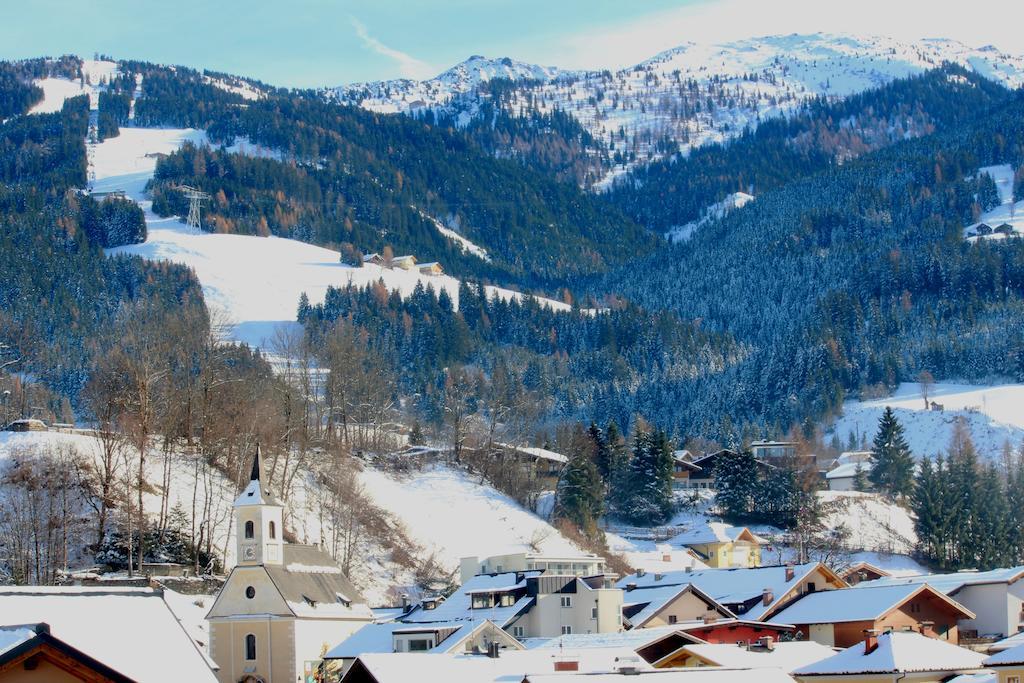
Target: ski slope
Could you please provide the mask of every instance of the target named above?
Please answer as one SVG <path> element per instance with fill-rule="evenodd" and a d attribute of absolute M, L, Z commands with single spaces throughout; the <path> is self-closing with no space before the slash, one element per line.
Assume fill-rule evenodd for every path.
<path fill-rule="evenodd" d="M 1014 170 L 1010 163 L 980 168 L 978 173 L 990 175 L 995 183 L 999 194 L 1000 204 L 980 216 L 979 222 L 965 228 L 965 235 L 969 240 L 986 239 L 1007 239 L 1007 234 L 995 233 L 981 237 L 976 235 L 977 226 L 983 223 L 994 229 L 1004 224 L 1010 224 L 1017 236 L 1024 235 L 1024 198 L 1017 199 L 1014 195 Z"/>
<path fill-rule="evenodd" d="M 452 276 L 428 276 L 415 271 L 394 270 L 371 264 L 357 268 L 341 263 L 339 252 L 291 239 L 195 232 L 176 218 L 156 216 L 144 188 L 154 174 L 158 156 L 171 153 L 187 142 L 199 145 L 209 144 L 205 131 L 193 129 L 161 129 L 122 127 L 120 135 L 92 146 L 92 189 L 96 192 L 122 191 L 144 209 L 148 233 L 146 242 L 108 250 L 108 254 L 133 254 L 152 260 L 177 262 L 193 269 L 203 289 L 205 300 L 209 308 L 223 312 L 233 325 L 232 338 L 266 349 L 280 327 L 294 325 L 299 298 L 304 292 L 313 304 L 322 302 L 328 287 L 364 286 L 381 280 L 387 288 L 409 296 L 418 284 L 446 290 L 457 307 L 460 281 Z M 228 151 L 268 156 L 271 152 L 239 139 Z M 522 293 L 488 285 L 487 294 L 505 299 L 523 297 Z M 570 306 L 561 302 L 537 297 L 538 301 L 557 310 L 570 310 Z M 469 242 L 467 249 L 480 249 Z"/>
<path fill-rule="evenodd" d="M 1005 443 L 1010 443 L 1015 449 L 1024 442 L 1024 384 L 985 386 L 939 382 L 929 392 L 929 400 L 944 405 L 944 411 L 926 411 L 919 387 L 916 383 L 903 383 L 891 397 L 867 401 L 849 401 L 844 404 L 843 413 L 829 428 L 845 444 L 851 432 L 859 443 L 864 438 L 869 443 L 877 431 L 878 421 L 887 406 L 891 406 L 898 420 L 904 427 L 907 441 L 914 454 L 919 457 L 934 456 L 945 452 L 948 447 L 956 420 L 963 419 L 970 430 L 975 445 L 982 456 L 998 459 Z"/>

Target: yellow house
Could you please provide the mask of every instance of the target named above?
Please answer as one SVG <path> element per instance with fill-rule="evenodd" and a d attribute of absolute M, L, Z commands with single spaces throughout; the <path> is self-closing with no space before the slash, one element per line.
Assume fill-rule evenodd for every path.
<path fill-rule="evenodd" d="M 671 539 L 670 544 L 683 546 L 691 550 L 711 568 L 758 567 L 761 563 L 761 545 L 765 542 L 745 527 L 735 527 L 726 523 L 710 522 L 686 531 Z"/>
<path fill-rule="evenodd" d="M 1000 652 L 984 660 L 983 665 L 995 671 L 998 683 L 1024 683 L 1024 645 L 1017 646 Z"/>
<path fill-rule="evenodd" d="M 210 654 L 219 667 L 218 678 L 221 683 L 302 682 L 317 664 L 323 651 L 344 640 L 355 631 L 373 620 L 372 613 L 332 557 L 314 546 L 284 543 L 283 537 L 282 506 L 261 483 L 260 453 L 257 448 L 250 482 L 234 504 L 237 562 L 219 593 L 207 617 L 210 628 Z"/>

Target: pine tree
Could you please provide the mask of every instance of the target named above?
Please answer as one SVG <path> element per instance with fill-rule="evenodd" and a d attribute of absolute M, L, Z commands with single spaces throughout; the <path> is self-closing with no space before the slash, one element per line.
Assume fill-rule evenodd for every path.
<path fill-rule="evenodd" d="M 672 490 L 672 450 L 666 435 L 663 431 L 651 432 L 641 428 L 635 433 L 633 452 L 624 473 L 624 490 L 616 507 L 617 515 L 631 523 L 645 526 L 660 524 L 668 520 L 674 510 L 674 500 Z"/>
<path fill-rule="evenodd" d="M 425 438 L 420 424 L 418 420 L 415 420 L 409 435 L 409 445 L 414 446 L 422 446 L 425 442 Z"/>
<path fill-rule="evenodd" d="M 592 538 L 597 532 L 597 521 L 604 512 L 604 485 L 594 461 L 595 446 L 585 431 L 578 424 L 573 435 L 569 460 L 562 472 L 557 485 L 554 518 L 568 520 L 587 536 Z"/>
<path fill-rule="evenodd" d="M 861 462 L 857 462 L 855 466 L 854 475 L 852 485 L 854 491 L 864 492 L 869 490 L 870 484 L 867 474 Z"/>
<path fill-rule="evenodd" d="M 914 459 L 905 440 L 903 428 L 895 416 L 891 408 L 887 406 L 883 415 L 879 420 L 879 428 L 874 440 L 872 450 L 875 462 L 869 478 L 877 490 L 899 498 L 905 498 L 913 492 Z"/>
<path fill-rule="evenodd" d="M 721 514 L 726 517 L 738 521 L 748 518 L 753 511 L 758 487 L 758 464 L 751 452 L 746 450 L 738 454 L 723 453 L 716 460 L 714 475 L 716 486 L 715 502 Z"/>
<path fill-rule="evenodd" d="M 911 505 L 915 518 L 915 526 L 920 552 L 928 559 L 944 568 L 948 561 L 947 552 L 950 517 L 950 503 L 945 484 L 947 476 L 944 460 L 940 457 L 934 464 L 927 458 L 922 460 L 915 482 Z"/>
<path fill-rule="evenodd" d="M 603 430 L 592 422 L 588 429 L 588 433 L 595 446 L 595 455 L 594 460 L 602 479 L 606 481 L 609 479 L 611 471 L 611 449 L 607 439 Z"/>

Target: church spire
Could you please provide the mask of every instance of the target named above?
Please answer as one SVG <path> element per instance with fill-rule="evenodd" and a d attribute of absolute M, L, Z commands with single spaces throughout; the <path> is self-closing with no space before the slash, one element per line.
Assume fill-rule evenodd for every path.
<path fill-rule="evenodd" d="M 252 466 L 250 481 L 254 481 L 261 482 L 261 477 L 260 463 L 261 459 L 261 448 L 259 442 L 257 442 L 255 454 Z"/>
<path fill-rule="evenodd" d="M 252 505 L 272 505 L 277 506 L 281 505 L 271 493 L 262 480 L 262 451 L 258 442 L 257 444 L 250 476 L 250 481 L 235 502 L 235 506 Z"/>

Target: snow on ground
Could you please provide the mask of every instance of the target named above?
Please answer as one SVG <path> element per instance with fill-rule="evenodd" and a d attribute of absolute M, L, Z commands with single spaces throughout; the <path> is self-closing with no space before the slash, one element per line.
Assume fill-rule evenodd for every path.
<path fill-rule="evenodd" d="M 724 199 L 707 207 L 699 220 L 669 229 L 666 233 L 666 238 L 672 242 L 680 242 L 688 240 L 699 229 L 709 222 L 723 217 L 735 209 L 741 208 L 755 198 L 751 195 L 743 192 L 737 192 L 729 195 Z"/>
<path fill-rule="evenodd" d="M 1014 169 L 1009 163 L 993 166 L 979 168 L 978 174 L 989 174 L 995 182 L 1000 198 L 1000 205 L 982 214 L 978 223 L 965 227 L 965 234 L 970 240 L 983 239 L 1005 239 L 1007 235 L 996 233 L 982 237 L 976 235 L 977 228 L 982 222 L 994 230 L 1002 224 L 1009 224 L 1014 230 L 1017 235 L 1024 234 L 1024 198 L 1015 202 L 1014 191 Z"/>
<path fill-rule="evenodd" d="M 234 79 L 230 82 L 222 78 L 215 78 L 203 75 L 203 78 L 205 82 L 227 92 L 239 95 L 245 99 L 251 101 L 260 99 L 264 96 L 263 92 L 247 81 L 240 79 Z"/>
<path fill-rule="evenodd" d="M 193 269 L 202 286 L 207 306 L 222 310 L 236 325 L 232 338 L 265 348 L 279 326 L 294 325 L 299 297 L 305 292 L 313 304 L 322 302 L 328 287 L 363 286 L 382 280 L 389 290 L 397 290 L 404 295 L 410 295 L 418 283 L 446 290 L 457 306 L 460 280 L 449 276 L 434 276 L 373 265 L 354 267 L 341 263 L 339 252 L 298 241 L 275 237 L 196 233 L 174 217 L 162 218 L 152 212 L 152 202 L 145 196 L 145 185 L 156 169 L 157 155 L 171 153 L 187 141 L 202 145 L 208 142 L 204 131 L 192 129 L 157 129 L 122 127 L 120 135 L 93 146 L 94 192 L 123 191 L 144 209 L 148 231 L 147 242 L 108 250 L 110 254 L 135 254 L 151 260 L 175 261 Z M 505 299 L 523 297 L 521 293 L 488 285 L 487 294 Z M 537 297 L 539 301 L 556 310 L 570 310 L 565 303 Z M 236 140 L 234 149 L 246 152 L 254 148 L 246 140 Z"/>
<path fill-rule="evenodd" d="M 500 554 L 528 551 L 536 544 L 538 551 L 554 554 L 580 554 L 579 550 L 546 521 L 523 508 L 512 499 L 481 482 L 478 476 L 444 465 L 436 465 L 419 472 L 397 475 L 368 467 L 360 475 L 361 482 L 379 506 L 389 511 L 403 522 L 412 537 L 426 546 L 426 554 L 436 553 L 436 561 L 449 569 L 458 568 L 460 558 L 470 556 L 484 557 Z"/>
<path fill-rule="evenodd" d="M 939 382 L 929 392 L 929 400 L 944 405 L 944 411 L 925 411 L 919 385 L 915 383 L 903 383 L 891 397 L 867 401 L 849 401 L 844 404 L 843 415 L 832 424 L 829 431 L 836 433 L 844 444 L 852 432 L 859 444 L 865 438 L 869 444 L 877 430 L 878 422 L 886 406 L 890 406 L 905 429 L 907 442 L 916 456 L 935 456 L 947 450 L 957 418 L 965 419 L 979 453 L 984 456 L 999 457 L 1006 442 L 1017 448 L 1024 440 L 1024 384 L 984 386 Z"/>
<path fill-rule="evenodd" d="M 491 262 L 491 258 L 485 249 L 477 245 L 456 231 L 446 226 L 440 221 L 430 216 L 423 212 L 419 213 L 432 222 L 440 233 L 450 240 L 454 241 L 460 246 L 463 251 L 474 255 L 485 261 Z"/>
<path fill-rule="evenodd" d="M 858 492 L 822 491 L 817 495 L 827 511 L 822 523 L 829 528 L 845 527 L 850 533 L 849 546 L 854 549 L 893 554 L 907 554 L 913 551 L 917 541 L 913 519 L 907 509 L 885 501 L 875 494 Z"/>
<path fill-rule="evenodd" d="M 35 85 L 39 86 L 44 92 L 44 98 L 29 110 L 29 114 L 48 113 L 60 112 L 66 99 L 78 96 L 89 91 L 78 81 L 51 77 L 36 80 Z"/>

